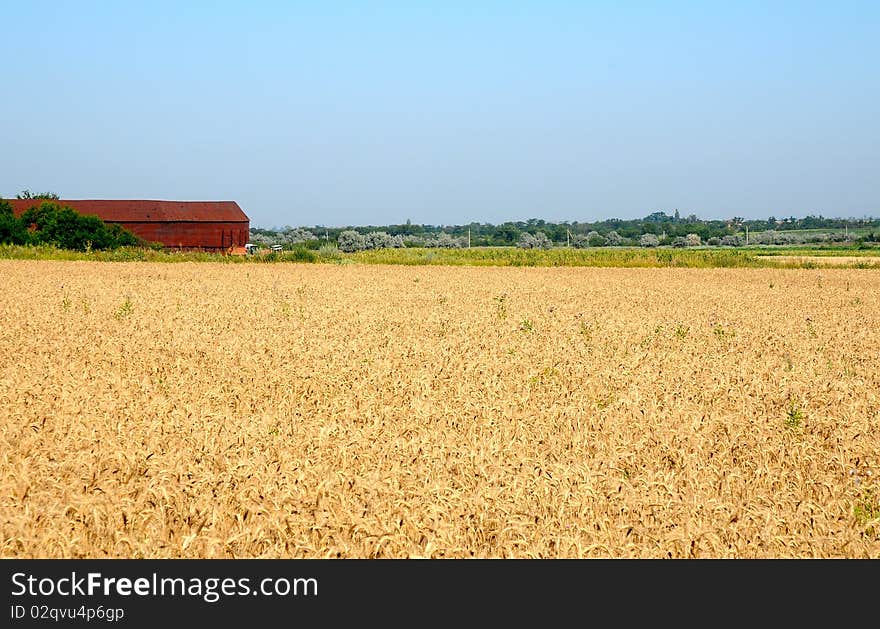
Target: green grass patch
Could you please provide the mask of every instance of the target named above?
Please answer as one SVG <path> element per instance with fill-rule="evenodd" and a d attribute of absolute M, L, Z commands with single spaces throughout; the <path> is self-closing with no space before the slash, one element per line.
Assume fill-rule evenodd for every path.
<path fill-rule="evenodd" d="M 288 262 L 307 263 L 349 263 L 407 265 L 548 267 L 721 268 L 817 268 L 816 263 L 809 260 L 786 259 L 774 260 L 775 256 L 809 257 L 842 255 L 866 257 L 866 268 L 880 261 L 880 248 L 858 249 L 846 247 L 820 248 L 774 246 L 770 247 L 724 248 L 697 247 L 684 249 L 672 248 L 607 247 L 582 249 L 560 248 L 541 250 L 510 247 L 477 247 L 469 249 L 436 249 L 414 248 L 373 250 L 347 254 L 331 248 L 318 251 L 301 247 L 287 251 L 262 255 L 236 256 L 202 252 L 185 252 L 133 247 L 104 251 L 71 251 L 48 246 L 30 246 L 0 245 L 0 259 L 103 261 L 116 262 L 136 261 L 169 263 L 180 262 L 214 262 L 228 264 L 251 264 Z"/>
<path fill-rule="evenodd" d="M 158 250 L 144 247 L 123 247 L 113 250 L 91 251 L 80 251 L 61 249 L 47 245 L 26 246 L 12 245 L 0 245 L 0 259 L 83 261 L 129 262 L 135 261 L 168 263 L 187 262 L 215 262 L 229 264 L 268 263 L 289 261 L 313 263 L 321 260 L 318 252 L 309 250 L 304 247 L 278 253 L 244 256 L 205 252 L 191 251 Z"/>
<path fill-rule="evenodd" d="M 416 248 L 376 250 L 347 254 L 353 261 L 371 264 L 501 266 L 528 267 L 636 267 L 731 268 L 762 266 L 761 261 L 752 253 L 729 249 L 697 249 L 687 250 L 632 248 L 600 248 L 582 249 L 558 248 L 547 250 L 523 249 L 512 247 L 482 247 L 469 249 L 424 249 Z"/>
<path fill-rule="evenodd" d="M 865 243 L 861 245 L 771 245 L 742 247 L 737 250 L 763 256 L 840 256 L 853 257 L 857 256 L 874 257 L 880 257 L 880 246 L 875 243 Z"/>

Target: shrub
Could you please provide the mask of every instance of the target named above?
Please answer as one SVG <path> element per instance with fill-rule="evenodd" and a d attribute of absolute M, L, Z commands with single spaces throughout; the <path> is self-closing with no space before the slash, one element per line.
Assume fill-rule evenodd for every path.
<path fill-rule="evenodd" d="M 434 240 L 434 246 L 440 248 L 462 248 L 465 243 L 461 238 L 455 238 L 444 232 L 440 232 Z"/>
<path fill-rule="evenodd" d="M 6 201 L 0 198 L 0 244 L 6 244 L 21 245 L 26 243 L 28 239 L 28 234 L 24 225 L 19 219 L 14 216 L 14 212 L 12 206 Z"/>
<path fill-rule="evenodd" d="M 771 244 L 776 244 L 778 236 L 778 232 L 774 230 L 766 230 L 766 231 L 756 234 L 754 238 L 755 243 L 768 245 Z"/>
<path fill-rule="evenodd" d="M 583 234 L 576 234 L 571 237 L 570 242 L 573 247 L 580 249 L 586 248 L 590 246 L 588 236 Z"/>
<path fill-rule="evenodd" d="M 691 233 L 686 235 L 685 240 L 686 238 L 686 246 L 692 247 L 696 246 L 700 246 L 702 244 L 701 237 L 697 234 Z"/>
<path fill-rule="evenodd" d="M 535 238 L 532 234 L 528 233 L 522 233 L 517 243 L 517 247 L 525 249 L 531 249 L 536 247 L 536 242 Z"/>
<path fill-rule="evenodd" d="M 645 247 L 655 247 L 659 246 L 659 238 L 655 234 L 645 233 L 640 238 L 640 246 Z"/>
<path fill-rule="evenodd" d="M 306 262 L 313 263 L 318 261 L 318 255 L 313 251 L 303 246 L 296 246 L 288 256 L 289 260 L 300 262 Z"/>
<path fill-rule="evenodd" d="M 742 246 L 743 242 L 742 237 L 735 235 L 726 235 L 721 238 L 720 244 L 723 246 L 728 246 L 737 247 Z"/>
<path fill-rule="evenodd" d="M 263 247 L 268 247 L 277 243 L 275 238 L 266 234 L 252 232 L 249 237 L 250 242 L 255 244 L 265 246 Z"/>
<path fill-rule="evenodd" d="M 804 235 L 803 239 L 805 243 L 819 243 L 826 242 L 834 240 L 839 237 L 842 241 L 844 239 L 843 235 L 837 235 L 825 233 L 812 233 Z"/>
<path fill-rule="evenodd" d="M 328 243 L 321 246 L 318 253 L 321 259 L 326 259 L 330 260 L 334 259 L 338 259 L 341 257 L 339 248 L 336 244 L 332 243 Z"/>
<path fill-rule="evenodd" d="M 600 247 L 606 245 L 606 239 L 597 232 L 596 231 L 592 231 L 587 234 L 587 240 L 590 247 Z"/>
<path fill-rule="evenodd" d="M 674 247 L 678 248 L 682 248 L 687 246 L 687 238 L 679 236 L 674 238 L 673 238 L 670 244 Z"/>
<path fill-rule="evenodd" d="M 293 245 L 305 243 L 319 239 L 310 231 L 302 228 L 290 229 L 289 228 L 282 233 L 281 238 L 282 241 Z"/>
<path fill-rule="evenodd" d="M 548 250 L 552 248 L 553 244 L 552 240 L 543 232 L 537 232 L 535 235 L 535 239 L 537 243 L 538 248 Z"/>
<path fill-rule="evenodd" d="M 520 237 L 517 246 L 526 249 L 548 249 L 552 248 L 552 241 L 542 232 L 538 232 L 535 234 L 523 233 Z"/>
<path fill-rule="evenodd" d="M 621 236 L 615 231 L 610 231 L 605 238 L 605 244 L 608 246 L 620 246 L 626 243 L 627 239 Z"/>
<path fill-rule="evenodd" d="M 403 248 L 405 245 L 404 240 L 402 235 L 392 236 L 383 231 L 378 232 L 370 232 L 364 236 L 366 250 L 392 248 Z M 438 242 L 432 243 L 436 246 L 457 246 L 457 243 L 450 243 L 445 239 L 439 239 Z"/>
<path fill-rule="evenodd" d="M 407 235 L 403 235 L 399 234 L 390 238 L 390 242 L 387 246 L 393 248 L 414 247 L 437 248 L 464 248 L 467 244 L 466 238 L 462 237 L 456 238 L 445 232 L 441 232 L 433 236 L 429 235 L 425 236 Z"/>
<path fill-rule="evenodd" d="M 353 230 L 346 230 L 339 235 L 338 242 L 338 246 L 341 251 L 348 253 L 365 250 L 366 248 L 366 240 L 364 236 Z"/>
<path fill-rule="evenodd" d="M 718 237 L 711 237 L 707 240 L 707 244 L 710 246 L 719 246 L 721 243 L 721 239 Z"/>
<path fill-rule="evenodd" d="M 29 240 L 35 244 L 50 244 L 62 249 L 79 250 L 79 251 L 113 249 L 123 246 L 133 246 L 143 244 L 141 240 L 118 225 L 107 226 L 98 216 L 82 215 L 70 208 L 51 201 L 45 201 L 37 207 L 33 207 L 25 211 L 20 218 L 21 225 L 30 231 Z"/>
<path fill-rule="evenodd" d="M 369 250 L 386 248 L 390 246 L 391 236 L 383 231 L 367 233 L 364 237 L 365 249 Z"/>
<path fill-rule="evenodd" d="M 134 247 L 144 245 L 144 242 L 131 232 L 114 223 L 109 225 L 108 229 L 115 242 L 115 247 Z M 150 243 L 150 247 L 155 250 L 165 248 L 161 243 Z"/>

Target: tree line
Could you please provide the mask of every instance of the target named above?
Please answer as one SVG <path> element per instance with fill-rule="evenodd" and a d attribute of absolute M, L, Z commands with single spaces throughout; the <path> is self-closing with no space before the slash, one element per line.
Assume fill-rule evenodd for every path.
<path fill-rule="evenodd" d="M 540 219 L 493 224 L 476 222 L 464 225 L 399 224 L 335 227 L 286 227 L 277 229 L 251 228 L 251 240 L 258 244 L 278 244 L 316 249 L 328 243 L 339 243 L 341 248 L 353 250 L 380 248 L 379 242 L 387 242 L 384 247 L 418 246 L 431 247 L 487 246 L 517 246 L 545 248 L 548 243 L 577 247 L 641 245 L 646 246 L 694 246 L 698 244 L 730 246 L 749 244 L 795 244 L 829 241 L 827 234 L 791 234 L 797 230 L 811 230 L 878 229 L 862 237 L 866 241 L 880 241 L 880 218 L 844 219 L 810 215 L 803 218 L 775 218 L 746 220 L 740 217 L 724 220 L 703 220 L 692 214 L 683 218 L 677 210 L 671 215 L 660 210 L 640 219 L 610 219 L 594 222 L 551 222 Z M 756 233 L 747 244 L 745 233 Z"/>

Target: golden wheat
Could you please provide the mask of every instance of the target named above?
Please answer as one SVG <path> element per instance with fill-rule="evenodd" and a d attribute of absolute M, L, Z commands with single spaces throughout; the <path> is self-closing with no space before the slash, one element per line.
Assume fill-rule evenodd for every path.
<path fill-rule="evenodd" d="M 0 260 L 0 557 L 880 557 L 880 274 L 870 270 L 502 268 L 38 262 Z"/>

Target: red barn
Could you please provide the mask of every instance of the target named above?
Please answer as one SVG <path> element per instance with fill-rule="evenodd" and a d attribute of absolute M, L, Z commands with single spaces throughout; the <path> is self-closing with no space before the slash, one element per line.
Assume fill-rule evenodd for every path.
<path fill-rule="evenodd" d="M 165 201 L 143 200 L 65 200 L 56 201 L 61 205 L 67 206 L 81 214 L 97 216 L 105 222 L 118 224 L 144 240 L 151 242 L 158 242 L 170 248 L 191 249 L 219 251 L 243 247 L 249 240 L 249 219 L 235 201 Z M 9 199 L 16 215 L 42 203 L 43 199 Z"/>

